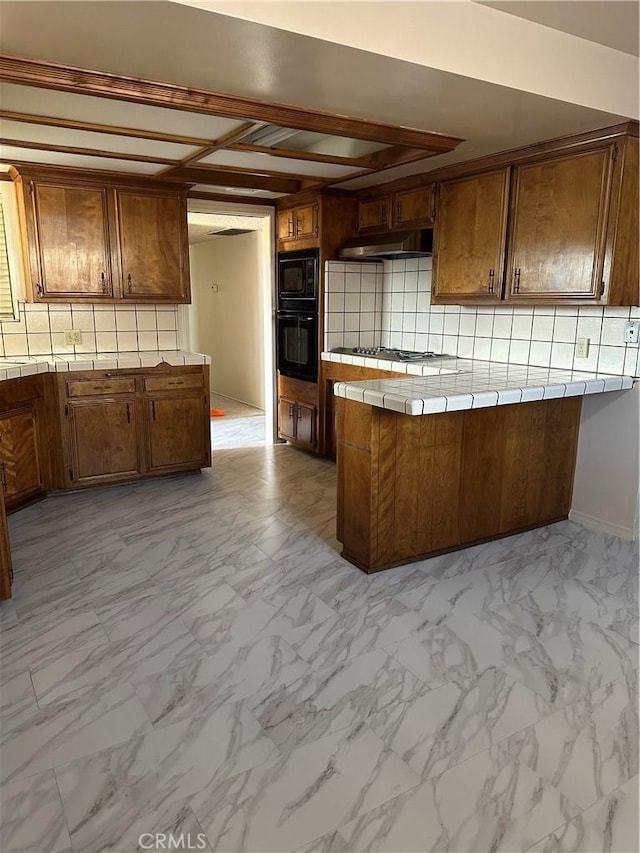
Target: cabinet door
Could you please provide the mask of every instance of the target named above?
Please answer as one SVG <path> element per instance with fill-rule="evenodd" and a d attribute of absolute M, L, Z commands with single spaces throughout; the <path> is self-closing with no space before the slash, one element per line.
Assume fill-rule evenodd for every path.
<path fill-rule="evenodd" d="M 186 212 L 183 200 L 178 196 L 164 196 L 118 190 L 117 197 L 123 297 L 132 301 L 143 299 L 179 302 L 188 301 L 187 271 L 184 267 L 187 248 L 183 233 L 186 226 Z"/>
<path fill-rule="evenodd" d="M 389 195 L 359 202 L 358 207 L 358 228 L 360 232 L 364 232 L 384 229 L 390 227 L 390 217 L 389 213 L 390 199 Z"/>
<path fill-rule="evenodd" d="M 295 238 L 294 221 L 294 217 L 295 211 L 290 209 L 290 210 L 281 211 L 277 213 L 277 240 L 286 240 Z"/>
<path fill-rule="evenodd" d="M 393 221 L 394 227 L 425 227 L 431 224 L 434 204 L 433 191 L 433 184 L 421 188 L 395 193 L 393 197 Z"/>
<path fill-rule="evenodd" d="M 509 168 L 490 173 L 442 183 L 439 188 L 435 226 L 435 242 L 433 264 L 432 302 L 437 303 L 454 303 L 494 301 L 500 300 L 504 259 L 509 181 Z"/>
<path fill-rule="evenodd" d="M 98 481 L 118 480 L 137 476 L 141 471 L 135 397 L 127 399 L 113 400 L 85 400 L 68 402 L 69 410 L 72 465 L 69 478 L 75 483 L 88 483 Z"/>
<path fill-rule="evenodd" d="M 318 204 L 312 204 L 295 208 L 291 213 L 294 219 L 293 223 L 295 232 L 296 239 L 302 239 L 318 235 Z"/>
<path fill-rule="evenodd" d="M 307 445 L 310 447 L 315 447 L 315 427 L 316 411 L 315 407 L 309 406 L 298 402 L 296 405 L 296 439 L 299 443 Z"/>
<path fill-rule="evenodd" d="M 296 436 L 296 415 L 295 411 L 296 405 L 293 401 L 283 398 L 278 401 L 278 433 L 281 438 L 291 440 L 295 440 Z"/>
<path fill-rule="evenodd" d="M 35 414 L 31 407 L 5 416 L 0 421 L 0 460 L 1 472 L 7 506 L 11 508 L 42 491 L 41 475 Z"/>
<path fill-rule="evenodd" d="M 549 298 L 600 299 L 602 287 L 602 267 L 612 162 L 611 147 L 594 151 L 516 167 L 512 205 L 508 269 L 508 300 Z"/>
<path fill-rule="evenodd" d="M 148 451 L 148 460 L 149 470 L 153 472 L 189 467 L 198 468 L 208 465 L 208 453 L 209 441 L 207 433 L 209 426 L 209 419 L 202 393 L 184 394 L 179 397 L 153 397 L 147 399 Z"/>
<path fill-rule="evenodd" d="M 113 298 L 113 291 L 110 258 L 108 202 L 106 189 L 90 187 L 79 187 L 35 183 L 31 184 L 33 206 L 31 210 L 35 240 L 32 249 L 32 275 L 35 299 L 60 298 L 72 300 L 85 299 L 93 301 L 102 297 Z"/>

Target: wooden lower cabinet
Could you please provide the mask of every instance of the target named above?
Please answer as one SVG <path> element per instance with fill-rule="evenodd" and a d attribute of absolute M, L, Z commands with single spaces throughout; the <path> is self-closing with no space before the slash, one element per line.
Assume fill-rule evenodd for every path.
<path fill-rule="evenodd" d="M 278 375 L 278 434 L 280 438 L 291 442 L 306 450 L 318 451 L 318 383 L 307 382 Z"/>
<path fill-rule="evenodd" d="M 135 397 L 116 400 L 92 400 L 70 401 L 68 405 L 72 461 L 69 476 L 71 481 L 77 484 L 117 481 L 123 478 L 130 479 L 139 476 L 142 472 L 137 419 L 137 409 Z"/>
<path fill-rule="evenodd" d="M 343 556 L 368 573 L 566 519 L 571 503 L 582 398 L 572 397 L 423 416 L 409 416 L 338 398 L 338 442 L 337 539 L 343 543 Z"/>
<path fill-rule="evenodd" d="M 37 419 L 34 404 L 27 404 L 22 408 L 4 413 L 0 418 L 0 471 L 6 504 L 8 510 L 14 509 L 40 496 L 44 492 L 40 460 Z"/>
<path fill-rule="evenodd" d="M 148 470 L 153 473 L 189 468 L 202 468 L 209 464 L 207 432 L 209 425 L 208 411 L 203 408 L 203 394 L 195 392 L 188 395 L 164 397 L 154 397 L 147 400 Z"/>
<path fill-rule="evenodd" d="M 144 370 L 61 374 L 58 380 L 63 452 L 63 488 L 78 488 L 106 483 L 131 481 L 142 477 L 196 470 L 210 465 L 210 416 L 208 367 L 163 368 Z"/>

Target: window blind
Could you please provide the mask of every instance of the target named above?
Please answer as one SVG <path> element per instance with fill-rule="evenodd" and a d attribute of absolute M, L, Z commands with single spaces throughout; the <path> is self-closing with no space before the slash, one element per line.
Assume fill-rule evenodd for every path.
<path fill-rule="evenodd" d="M 7 245 L 7 233 L 2 195 L 0 193 L 0 318 L 7 318 L 14 319 L 14 310 L 11 283 L 11 277 Z"/>

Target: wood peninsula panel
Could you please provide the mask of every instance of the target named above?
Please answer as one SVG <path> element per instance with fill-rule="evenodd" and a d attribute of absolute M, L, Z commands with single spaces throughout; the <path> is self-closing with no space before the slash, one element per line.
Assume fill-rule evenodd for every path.
<path fill-rule="evenodd" d="M 427 416 L 409 416 L 338 398 L 338 514 L 337 537 L 343 544 L 343 556 L 367 573 L 526 530 L 568 517 L 571 502 L 581 404 L 580 396 Z"/>

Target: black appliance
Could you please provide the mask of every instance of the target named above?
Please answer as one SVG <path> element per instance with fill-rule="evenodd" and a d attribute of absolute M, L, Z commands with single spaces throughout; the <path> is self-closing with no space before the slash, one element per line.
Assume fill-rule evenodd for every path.
<path fill-rule="evenodd" d="M 277 284 L 278 310 L 317 312 L 319 285 L 319 249 L 314 249 L 300 251 L 282 252 L 278 254 Z"/>
<path fill-rule="evenodd" d="M 317 313 L 279 310 L 276 317 L 277 335 L 277 345 L 276 354 L 277 368 L 282 375 L 312 382 L 317 382 L 318 360 L 318 320 Z"/>

